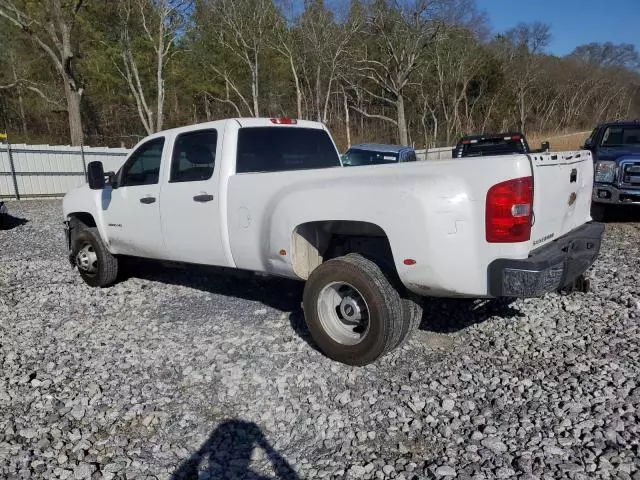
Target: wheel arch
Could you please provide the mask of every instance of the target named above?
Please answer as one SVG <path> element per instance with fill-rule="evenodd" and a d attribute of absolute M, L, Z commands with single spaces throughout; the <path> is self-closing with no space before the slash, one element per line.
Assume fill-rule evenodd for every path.
<path fill-rule="evenodd" d="M 79 211 L 80 212 L 72 212 L 67 215 L 67 218 L 71 221 L 72 219 L 76 219 L 88 227 L 96 227 L 97 225 L 96 221 L 94 217 L 91 213 Z"/>
<path fill-rule="evenodd" d="M 312 221 L 299 224 L 293 229 L 291 243 L 292 266 L 296 275 L 304 280 L 308 279 L 312 271 L 327 260 L 352 253 L 358 253 L 365 257 L 373 259 L 384 264 L 395 271 L 395 265 L 389 239 L 384 229 L 377 224 L 365 221 L 341 220 L 324 220 L 322 221 Z"/>

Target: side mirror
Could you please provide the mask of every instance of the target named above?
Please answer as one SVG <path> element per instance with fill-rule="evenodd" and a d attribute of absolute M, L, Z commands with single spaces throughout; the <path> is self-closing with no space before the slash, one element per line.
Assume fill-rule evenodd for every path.
<path fill-rule="evenodd" d="M 546 141 L 541 143 L 541 150 L 544 152 L 548 152 L 550 149 L 550 145 L 549 141 Z"/>
<path fill-rule="evenodd" d="M 100 161 L 93 161 L 88 164 L 87 169 L 87 178 L 89 185 L 90 189 L 95 190 L 100 190 L 104 188 L 105 184 L 105 176 L 103 166 Z"/>
<path fill-rule="evenodd" d="M 593 140 L 590 138 L 588 138 L 585 142 L 583 148 L 583 149 L 590 150 L 593 148 Z"/>
<path fill-rule="evenodd" d="M 114 189 L 118 188 L 117 181 L 117 176 L 115 172 L 111 171 L 109 171 L 104 174 L 106 178 L 106 184 L 110 186 Z"/>

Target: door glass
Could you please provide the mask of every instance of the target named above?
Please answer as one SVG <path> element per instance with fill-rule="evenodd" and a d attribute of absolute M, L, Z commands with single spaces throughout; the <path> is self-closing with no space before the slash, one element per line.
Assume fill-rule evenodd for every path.
<path fill-rule="evenodd" d="M 156 138 L 142 145 L 136 150 L 123 167 L 121 177 L 121 186 L 131 186 L 150 185 L 158 183 L 160 167 L 164 142 L 164 138 Z"/>
<path fill-rule="evenodd" d="M 170 182 L 179 182 L 202 181 L 210 179 L 213 173 L 215 165 L 217 134 L 217 130 L 204 130 L 200 131 L 192 132 L 182 134 L 177 137 L 174 148 L 171 167 Z"/>

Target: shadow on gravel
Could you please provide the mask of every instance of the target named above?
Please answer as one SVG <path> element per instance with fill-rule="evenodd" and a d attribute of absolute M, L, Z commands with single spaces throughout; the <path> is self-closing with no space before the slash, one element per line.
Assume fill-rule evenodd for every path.
<path fill-rule="evenodd" d="M 640 223 L 640 208 L 633 206 L 621 205 L 619 206 L 612 207 L 606 210 L 606 215 L 602 223 L 612 224 L 615 223 Z"/>
<path fill-rule="evenodd" d="M 508 319 L 523 316 L 520 311 L 511 307 L 513 299 L 453 299 L 425 298 L 423 306 L 424 310 L 420 329 L 425 331 L 439 333 L 453 333 L 476 324 L 483 322 L 494 316 Z"/>
<path fill-rule="evenodd" d="M 9 214 L 0 215 L 0 230 L 10 230 L 18 227 L 28 223 L 27 219 L 15 217 Z"/>
<path fill-rule="evenodd" d="M 126 264 L 125 277 L 134 277 L 169 284 L 189 287 L 216 294 L 258 302 L 289 314 L 289 320 L 293 331 L 313 348 L 319 350 L 307 328 L 301 306 L 304 283 L 284 278 L 258 276 L 250 272 L 245 272 L 232 269 L 156 262 L 142 259 L 130 259 Z M 512 299 L 493 299 L 489 300 L 425 298 L 423 317 L 420 326 L 420 330 L 437 333 L 452 333 L 482 322 L 494 316 L 511 319 L 522 315 L 519 311 L 511 307 Z"/>
<path fill-rule="evenodd" d="M 298 476 L 289 464 L 269 443 L 260 429 L 255 423 L 238 420 L 230 420 L 222 423 L 215 429 L 208 439 L 188 460 L 184 461 L 172 475 L 171 480 L 185 480 L 198 479 L 203 480 L 226 479 L 269 480 L 299 480 Z M 251 470 L 250 466 L 255 447 L 264 451 L 264 456 L 271 464 L 275 473 L 275 477 L 264 476 Z"/>
<path fill-rule="evenodd" d="M 231 269 L 193 265 L 165 263 L 139 259 L 127 259 L 124 270 L 123 278 L 133 277 L 173 285 L 184 286 L 211 293 L 253 301 L 261 302 L 265 305 L 284 312 L 291 312 L 300 309 L 304 283 L 293 280 L 276 277 L 265 277 L 256 275 L 251 272 L 247 272 Z"/>

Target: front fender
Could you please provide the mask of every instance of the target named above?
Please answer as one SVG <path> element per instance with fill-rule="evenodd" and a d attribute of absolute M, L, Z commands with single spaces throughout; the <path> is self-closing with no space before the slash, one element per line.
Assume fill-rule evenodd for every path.
<path fill-rule="evenodd" d="M 69 221 L 74 215 L 81 216 L 87 215 L 91 217 L 105 245 L 109 248 L 109 240 L 104 226 L 103 217 L 102 201 L 104 194 L 104 190 L 91 190 L 87 185 L 83 185 L 68 192 L 63 199 L 63 213 L 65 221 Z"/>

